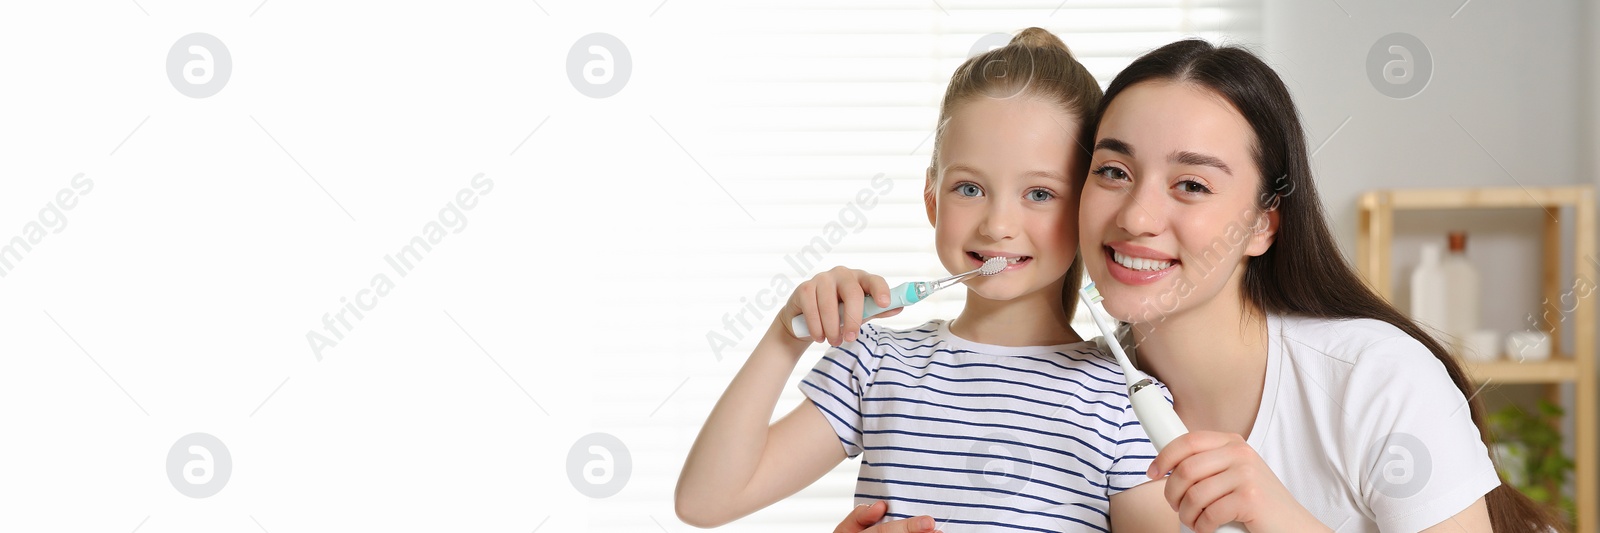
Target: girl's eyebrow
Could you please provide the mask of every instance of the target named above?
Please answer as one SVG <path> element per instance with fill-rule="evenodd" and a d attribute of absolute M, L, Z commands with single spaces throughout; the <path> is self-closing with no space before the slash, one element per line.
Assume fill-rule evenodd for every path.
<path fill-rule="evenodd" d="M 1037 177 L 1071 183 L 1064 175 L 1058 172 L 1039 170 L 1029 172 L 1024 175 L 1026 177 Z"/>
<path fill-rule="evenodd" d="M 974 175 L 981 178 L 986 176 L 983 173 L 972 167 L 962 164 L 955 164 L 946 168 L 944 172 L 947 174 L 952 174 L 958 172 L 963 172 Z"/>
<path fill-rule="evenodd" d="M 1062 173 L 1054 171 L 1042 170 L 1036 170 L 1023 173 L 1024 178 L 1038 177 L 1066 182 L 1071 182 Z M 946 168 L 945 173 L 950 174 L 958 172 L 963 172 L 971 174 L 980 178 L 987 178 L 985 174 L 972 167 L 962 164 L 956 164 Z"/>

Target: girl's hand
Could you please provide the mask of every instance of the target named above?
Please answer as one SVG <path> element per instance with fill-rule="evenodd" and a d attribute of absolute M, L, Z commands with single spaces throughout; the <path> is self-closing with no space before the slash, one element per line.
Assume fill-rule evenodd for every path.
<path fill-rule="evenodd" d="M 870 293 L 878 307 L 890 305 L 889 287 L 884 278 L 859 270 L 838 266 L 801 283 L 776 318 L 791 336 L 795 336 L 790 324 L 793 317 L 804 314 L 813 342 L 826 342 L 833 346 L 854 341 L 863 322 L 862 315 L 865 295 Z M 900 313 L 903 308 L 881 313 L 870 318 L 890 317 Z"/>
<path fill-rule="evenodd" d="M 859 505 L 835 528 L 834 533 L 939 533 L 932 518 L 926 515 L 876 524 L 886 513 L 888 508 L 886 503 L 880 500 L 870 505 Z"/>
<path fill-rule="evenodd" d="M 1256 452 L 1240 435 L 1207 431 L 1194 431 L 1175 439 L 1160 452 L 1147 473 L 1152 479 L 1159 479 L 1162 472 L 1172 472 L 1166 481 L 1165 499 L 1178 512 L 1180 522 L 1198 533 L 1209 533 L 1227 522 L 1240 522 L 1252 533 L 1329 530 L 1297 502 Z"/>

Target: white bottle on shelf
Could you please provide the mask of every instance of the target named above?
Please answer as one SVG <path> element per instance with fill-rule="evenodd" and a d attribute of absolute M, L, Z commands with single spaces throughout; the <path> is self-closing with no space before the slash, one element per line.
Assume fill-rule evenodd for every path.
<path fill-rule="evenodd" d="M 1461 355 L 1468 337 L 1479 330 L 1480 298 L 1481 288 L 1477 270 L 1466 257 L 1466 232 L 1455 231 L 1449 234 L 1449 253 L 1444 256 L 1441 261 L 1447 286 L 1447 334 L 1456 354 Z"/>
<path fill-rule="evenodd" d="M 1410 316 L 1442 342 L 1448 342 L 1447 336 L 1450 331 L 1449 294 L 1449 284 L 1442 261 L 1443 249 L 1438 243 L 1423 244 L 1421 261 L 1411 274 L 1411 289 Z"/>

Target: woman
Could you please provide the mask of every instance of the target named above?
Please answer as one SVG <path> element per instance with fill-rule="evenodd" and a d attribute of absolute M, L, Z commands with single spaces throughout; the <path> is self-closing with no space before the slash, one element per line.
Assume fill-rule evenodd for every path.
<path fill-rule="evenodd" d="M 1139 366 L 1169 386 L 1177 411 L 1192 431 L 1163 449 L 1149 471 L 1152 478 L 1169 471 L 1163 491 L 1184 525 L 1202 533 L 1236 520 L 1252 531 L 1539 531 L 1562 528 L 1549 514 L 1500 480 L 1488 455 L 1481 410 L 1460 367 L 1437 341 L 1365 286 L 1341 256 L 1326 224 L 1312 179 L 1303 131 L 1286 86 L 1268 66 L 1247 51 L 1190 40 L 1164 46 L 1136 60 L 1112 82 L 1100 106 L 1089 179 L 1080 198 L 1080 243 L 1083 259 L 1111 314 L 1127 324 Z M 840 528 L 872 518 L 877 508 L 860 508 Z M 915 532 L 924 522 L 893 522 L 893 527 Z"/>

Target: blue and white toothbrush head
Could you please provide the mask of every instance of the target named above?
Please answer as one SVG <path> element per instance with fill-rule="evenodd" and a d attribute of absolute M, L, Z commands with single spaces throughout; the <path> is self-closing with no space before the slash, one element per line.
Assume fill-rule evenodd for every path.
<path fill-rule="evenodd" d="M 923 300 L 938 291 L 961 282 L 974 275 L 991 276 L 1001 272 L 1012 263 L 1012 259 L 1001 257 L 990 257 L 977 269 L 971 271 L 929 282 L 910 282 L 899 285 L 890 289 L 890 305 L 886 307 L 878 307 L 870 296 L 863 303 L 863 320 L 887 311 L 911 305 Z M 791 329 L 797 338 L 812 337 L 804 315 L 797 315 L 791 321 Z M 843 304 L 839 308 L 841 318 L 843 315 Z"/>

